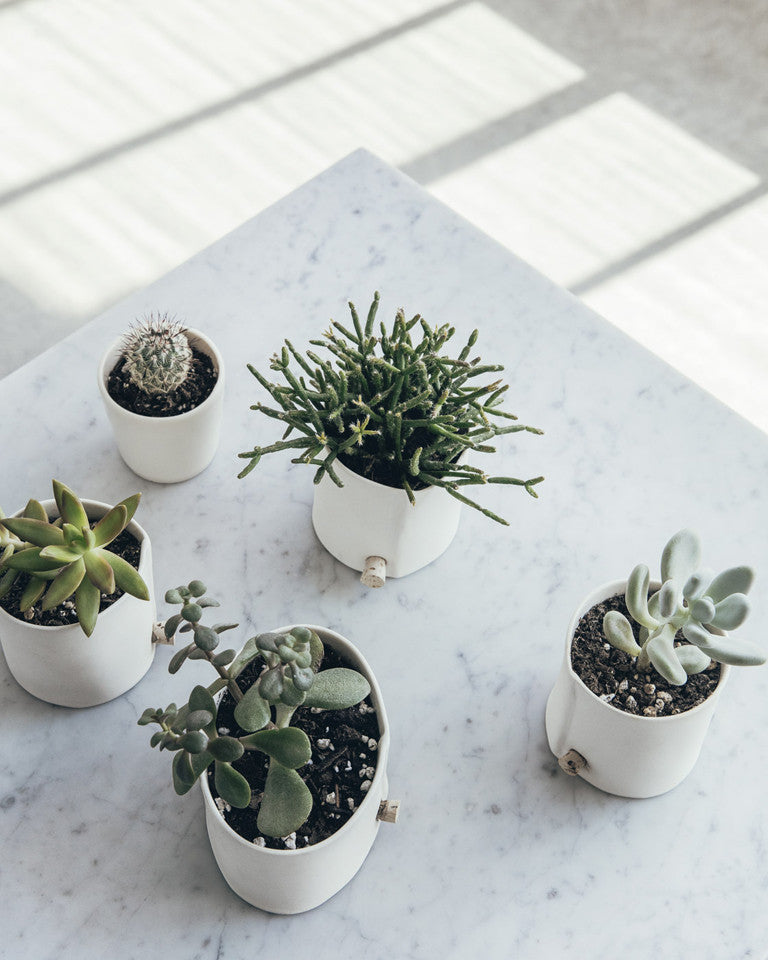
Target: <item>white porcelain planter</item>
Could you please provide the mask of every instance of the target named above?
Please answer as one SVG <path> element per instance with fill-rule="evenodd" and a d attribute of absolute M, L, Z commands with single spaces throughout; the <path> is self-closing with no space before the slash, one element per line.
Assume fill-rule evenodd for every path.
<path fill-rule="evenodd" d="M 355 570 L 364 571 L 367 558 L 374 556 L 386 559 L 386 575 L 395 578 L 406 576 L 429 564 L 445 551 L 455 536 L 459 521 L 461 504 L 443 490 L 435 487 L 415 492 L 416 504 L 412 506 L 404 489 L 383 485 L 358 475 L 337 460 L 333 466 L 344 486 L 340 488 L 326 474 L 315 488 L 312 516 L 314 529 L 323 546 L 338 560 Z"/>
<path fill-rule="evenodd" d="M 114 401 L 107 391 L 107 380 L 121 354 L 121 340 L 116 341 L 105 354 L 99 366 L 98 383 L 107 414 L 113 429 L 120 454 L 130 469 L 143 478 L 160 483 L 172 483 L 187 480 L 204 470 L 210 463 L 217 449 L 223 409 L 224 385 L 224 369 L 222 357 L 214 344 L 202 332 L 187 328 L 188 339 L 193 347 L 212 358 L 217 374 L 217 380 L 212 392 L 200 405 L 184 413 L 170 417 L 154 417 L 137 414 L 122 407 Z"/>
<path fill-rule="evenodd" d="M 14 618 L 0 607 L 0 644 L 12 675 L 23 688 L 36 697 L 49 703 L 70 707 L 90 707 L 116 698 L 134 686 L 148 671 L 154 656 L 152 630 L 155 618 L 150 538 L 140 525 L 132 520 L 127 529 L 141 541 L 139 572 L 150 590 L 150 601 L 144 601 L 126 594 L 99 615 L 92 635 L 87 638 L 78 623 L 64 626 L 39 626 Z M 110 509 L 109 505 L 94 500 L 82 500 L 90 520 L 99 519 Z M 52 500 L 42 503 L 51 516 L 56 512 L 56 503 Z"/>
<path fill-rule="evenodd" d="M 388 786 L 386 772 L 390 733 L 380 689 L 368 664 L 356 648 L 341 635 L 322 627 L 310 626 L 327 646 L 339 652 L 350 666 L 363 673 L 370 683 L 372 700 L 376 709 L 380 733 L 375 774 L 370 788 L 357 811 L 335 834 L 316 845 L 296 850 L 274 850 L 257 846 L 245 840 L 229 827 L 215 805 L 205 775 L 200 778 L 204 800 L 207 830 L 215 859 L 225 879 L 234 892 L 251 904 L 270 913 L 295 914 L 310 910 L 326 901 L 350 881 L 360 868 L 373 843 L 379 828 L 378 814 L 380 802 L 386 799 Z M 293 628 L 288 626 L 278 628 L 281 633 Z"/>
<path fill-rule="evenodd" d="M 668 717 L 648 717 L 629 714 L 612 707 L 589 690 L 578 677 L 571 666 L 571 642 L 580 618 L 593 606 L 613 596 L 626 593 L 626 581 L 617 581 L 606 585 L 588 595 L 576 611 L 569 625 L 563 665 L 546 707 L 546 733 L 551 751 L 560 759 L 573 749 L 587 761 L 587 765 L 577 771 L 580 776 L 601 790 L 624 797 L 645 798 L 661 794 L 678 785 L 688 774 L 696 763 L 710 722 L 730 668 L 723 664 L 720 682 L 711 696 L 694 709 Z M 661 585 L 655 582 L 650 588 L 657 590 Z"/>

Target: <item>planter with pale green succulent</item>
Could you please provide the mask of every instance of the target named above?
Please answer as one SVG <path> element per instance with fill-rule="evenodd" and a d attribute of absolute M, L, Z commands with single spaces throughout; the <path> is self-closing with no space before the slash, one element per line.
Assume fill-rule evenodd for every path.
<path fill-rule="evenodd" d="M 238 624 L 203 625 L 204 609 L 219 604 L 205 595 L 206 587 L 198 580 L 166 592 L 166 602 L 182 606 L 164 625 L 167 637 L 179 639 L 184 632 L 191 638 L 171 659 L 168 670 L 175 674 L 187 660 L 207 660 L 217 675 L 209 686 L 195 685 L 186 704 L 145 709 L 138 723 L 157 726 L 149 745 L 172 753 L 172 784 L 179 796 L 188 793 L 199 779 L 202 788 L 209 839 L 220 870 L 231 888 L 247 902 L 272 913 L 291 914 L 309 910 L 330 898 L 356 874 L 372 846 L 381 819 L 393 820 L 397 805 L 387 801 L 386 768 L 390 734 L 380 691 L 367 662 L 350 642 L 332 630 L 305 625 L 288 626 L 250 638 L 238 654 L 234 649 L 218 651 L 220 635 Z M 293 715 L 300 706 L 316 713 L 355 707 L 369 696 L 378 721 L 377 762 L 362 801 L 347 821 L 320 842 L 296 848 L 296 838 L 319 799 L 313 795 L 303 779 L 313 763 L 313 745 Z M 257 788 L 240 771 L 248 753 L 260 754 L 267 765 L 266 780 Z M 258 837 L 250 843 L 226 822 L 225 810 L 247 811 Z M 221 696 L 231 697 L 238 736 L 220 721 Z M 334 650 L 347 665 L 322 669 L 326 648 Z"/>
<path fill-rule="evenodd" d="M 224 377 L 223 359 L 214 343 L 200 331 L 186 327 L 165 315 L 158 317 L 152 315 L 132 328 L 104 354 L 98 372 L 98 385 L 122 458 L 133 471 L 145 479 L 163 483 L 179 482 L 194 477 L 209 465 L 218 447 L 220 426 L 223 412 Z M 140 396 L 148 400 L 174 398 L 195 373 L 195 351 L 209 358 L 216 376 L 212 391 L 201 403 L 174 415 L 147 415 L 127 409 L 115 400 L 109 390 L 110 375 L 120 362 L 130 382 Z"/>
<path fill-rule="evenodd" d="M 11 517 L 0 518 L 0 644 L 11 672 L 19 684 L 35 696 L 50 703 L 72 707 L 89 707 L 115 698 L 136 684 L 150 667 L 154 653 L 152 634 L 155 613 L 152 595 L 152 557 L 149 537 L 133 517 L 141 496 L 137 494 L 113 506 L 94 500 L 81 500 L 67 486 L 53 480 L 53 501 L 30 500 L 24 510 Z M 140 544 L 137 568 L 109 548 L 125 530 Z M 43 625 L 36 613 L 49 611 L 63 622 L 58 625 Z M 104 598 L 123 594 L 100 612 Z"/>
<path fill-rule="evenodd" d="M 740 627 L 749 613 L 747 594 L 753 582 L 753 571 L 747 566 L 732 567 L 717 576 L 702 567 L 699 538 L 687 529 L 674 534 L 663 550 L 660 581 L 651 581 L 649 567 L 637 564 L 627 581 L 613 582 L 591 593 L 576 610 L 569 626 L 563 667 L 546 706 L 546 729 L 550 747 L 566 773 L 576 774 L 604 791 L 626 797 L 651 797 L 665 792 L 684 780 L 695 764 L 731 666 L 761 665 L 766 661 L 765 651 L 753 641 L 730 636 L 729 631 Z M 573 651 L 574 639 L 585 615 L 623 594 L 628 616 L 613 608 L 604 614 L 597 650 L 604 646 L 608 658 L 612 649 L 625 655 L 617 669 L 624 670 L 615 690 L 598 695 L 576 674 Z M 689 678 L 719 670 L 719 681 L 710 680 L 711 692 L 691 709 L 675 707 L 675 690 L 684 690 Z M 650 701 L 641 711 L 637 700 L 642 696 Z"/>

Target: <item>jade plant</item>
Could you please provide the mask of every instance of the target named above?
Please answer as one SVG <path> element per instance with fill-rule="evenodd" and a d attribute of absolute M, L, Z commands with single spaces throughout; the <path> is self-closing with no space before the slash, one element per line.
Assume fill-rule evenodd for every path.
<path fill-rule="evenodd" d="M 301 827 L 311 813 L 313 798 L 298 770 L 311 760 L 311 744 L 305 732 L 290 723 L 300 705 L 318 710 L 343 709 L 360 703 L 370 692 L 370 684 L 361 673 L 345 667 L 320 670 L 325 650 L 317 633 L 302 625 L 283 633 L 264 633 L 249 639 L 238 655 L 232 649 L 216 652 L 222 632 L 239 626 L 230 622 L 208 626 L 201 623 L 205 608 L 220 606 L 216 600 L 205 596 L 206 587 L 199 579 L 166 592 L 166 603 L 182 606 L 163 626 L 168 639 L 179 633 L 191 633 L 192 641 L 176 652 L 169 664 L 169 672 L 174 675 L 186 660 L 207 660 L 219 676 L 208 686 L 196 685 L 185 705 L 145 710 L 138 721 L 139 725 L 157 724 L 149 745 L 174 752 L 172 778 L 176 794 L 185 795 L 210 765 L 214 764 L 214 784 L 221 799 L 237 809 L 258 804 L 257 827 L 264 836 L 285 837 Z M 246 751 L 259 751 L 269 757 L 268 773 L 262 796 L 254 798 L 250 784 L 235 766 Z M 234 718 L 245 734 L 236 738 L 219 731 L 216 694 L 226 689 L 235 702 Z M 255 663 L 260 672 L 249 686 L 240 678 L 247 666 Z"/>
<path fill-rule="evenodd" d="M 726 631 L 738 628 L 749 614 L 749 602 L 746 596 L 755 576 L 749 566 L 733 567 L 716 576 L 701 567 L 701 546 L 697 535 L 688 529 L 675 534 L 664 547 L 661 560 L 661 588 L 649 595 L 650 575 L 647 565 L 639 564 L 633 569 L 628 580 L 625 600 L 629 614 L 638 627 L 637 641 L 629 620 L 619 611 L 610 611 L 604 616 L 603 627 L 605 639 L 615 647 L 637 658 L 638 671 L 648 670 L 651 666 L 672 685 L 683 685 L 689 676 L 705 671 L 712 660 L 729 665 L 758 665 L 765 662 L 767 656 L 755 642 L 730 637 Z M 679 642 L 679 632 L 688 643 Z"/>
<path fill-rule="evenodd" d="M 448 323 L 434 328 L 418 315 L 408 320 L 400 309 L 390 329 L 382 322 L 377 333 L 373 330 L 380 297 L 376 292 L 365 322 L 361 321 L 354 305 L 349 303 L 353 330 L 334 320 L 322 339 L 309 341 L 329 354 L 323 357 L 309 349 L 304 357 L 288 340 L 269 366 L 283 377 L 283 383 L 273 383 L 251 365 L 247 367 L 276 403 L 276 408 L 258 402 L 250 408 L 281 423 L 285 431 L 281 440 L 238 454 L 250 462 L 238 475 L 243 477 L 256 467 L 263 455 L 284 450 L 300 451 L 292 462 L 316 465 L 315 484 L 326 475 L 339 486 L 344 486 L 334 467 L 337 460 L 362 476 L 385 485 L 403 488 L 413 505 L 416 490 L 437 487 L 502 524 L 508 522 L 463 494 L 465 488 L 487 484 L 507 484 L 523 487 L 533 498 L 543 477 L 520 479 L 504 476 L 491 476 L 462 456 L 467 453 L 494 453 L 497 449 L 488 442 L 500 435 L 524 431 L 541 435 L 541 430 L 515 422 L 518 417 L 500 407 L 508 386 L 495 377 L 486 383 L 477 379 L 503 371 L 502 365 L 482 363 L 479 357 L 470 356 L 479 334 L 476 329 L 455 358 L 443 350 L 456 331 Z M 291 370 L 293 360 L 299 369 Z"/>
<path fill-rule="evenodd" d="M 166 314 L 159 316 L 151 315 L 136 325 L 124 335 L 121 347 L 121 354 L 125 361 L 124 368 L 134 385 L 144 393 L 150 395 L 167 394 L 177 389 L 183 384 L 191 370 L 193 355 L 184 327 Z"/>
<path fill-rule="evenodd" d="M 31 498 L 20 517 L 6 517 L 0 513 L 0 598 L 6 597 L 17 580 L 23 585 L 18 602 L 19 613 L 28 613 L 39 601 L 42 611 L 51 610 L 72 597 L 78 620 L 87 637 L 93 633 L 99 612 L 102 593 L 109 595 L 119 589 L 143 600 L 149 600 L 148 588 L 136 569 L 127 561 L 107 548 L 126 527 L 134 515 L 141 495 L 135 494 L 109 509 L 99 521 L 92 525 L 81 501 L 74 492 L 59 481 L 52 480 L 53 492 L 59 516 L 51 520 L 40 502 Z"/>

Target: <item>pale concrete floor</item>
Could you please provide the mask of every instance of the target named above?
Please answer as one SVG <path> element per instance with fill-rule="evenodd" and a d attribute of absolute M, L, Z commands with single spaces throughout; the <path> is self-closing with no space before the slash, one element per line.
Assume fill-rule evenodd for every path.
<path fill-rule="evenodd" d="M 0 0 L 0 376 L 9 372 L 122 296 L 148 283 L 359 145 L 381 155 L 758 425 L 768 431 L 768 329 L 763 319 L 768 298 L 768 199 L 768 21 L 763 0 L 575 0 L 563 4 L 533 0 L 390 0 L 385 4 L 355 0 L 132 0 Z"/>

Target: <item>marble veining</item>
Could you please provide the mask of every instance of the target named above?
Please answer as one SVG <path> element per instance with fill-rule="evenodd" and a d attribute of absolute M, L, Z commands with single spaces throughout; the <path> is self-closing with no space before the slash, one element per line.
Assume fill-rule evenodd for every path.
<path fill-rule="evenodd" d="M 245 905 L 225 887 L 207 844 L 200 795 L 173 796 L 167 759 L 151 751 L 135 720 L 145 706 L 183 699 L 199 663 L 168 676 L 171 648 L 161 648 L 146 679 L 115 702 L 83 712 L 51 707 L 24 694 L 0 660 L 3 745 L 0 767 L 1 957 L 11 960 L 125 960 L 161 956 L 174 960 L 238 960 L 249 955 L 345 958 L 500 958 L 705 956 L 717 960 L 764 957 L 768 946 L 765 767 L 768 750 L 768 668 L 734 671 L 696 769 L 675 792 L 647 801 L 617 800 L 559 772 L 545 742 L 544 703 L 559 667 L 570 611 L 593 586 L 625 575 L 639 559 L 655 564 L 666 538 L 684 524 L 697 528 L 714 567 L 749 561 L 758 571 L 750 636 L 767 614 L 768 542 L 765 537 L 768 440 L 759 432 L 388 166 L 360 150 L 143 291 L 129 298 L 0 383 L 4 428 L 0 504 L 10 513 L 32 496 L 46 497 L 54 475 L 89 497 L 115 501 L 138 489 L 145 494 L 137 517 L 152 537 L 157 591 L 199 575 L 223 602 L 222 615 L 242 622 L 242 638 L 284 622 L 322 622 L 357 643 L 379 677 L 393 730 L 388 780 L 403 809 L 398 826 L 384 826 L 360 875 L 324 907 L 294 919 L 267 916 Z M 246 481 L 237 480 L 237 452 L 276 435 L 271 423 L 248 410 L 261 394 L 245 363 L 263 368 L 286 334 L 299 346 L 345 312 L 347 298 L 366 306 L 374 289 L 382 291 L 381 316 L 391 317 L 398 307 L 456 325 L 462 338 L 479 325 L 478 353 L 507 365 L 510 408 L 546 434 L 501 439 L 495 471 L 547 476 L 537 502 L 516 489 L 487 489 L 482 501 L 511 520 L 505 529 L 466 509 L 453 547 L 430 567 L 372 593 L 319 546 L 311 527 L 312 470 L 267 457 Z M 133 318 L 151 310 L 170 311 L 213 336 L 229 368 L 221 449 L 207 471 L 187 483 L 168 487 L 141 481 L 122 465 L 94 383 L 99 356 Z"/>

